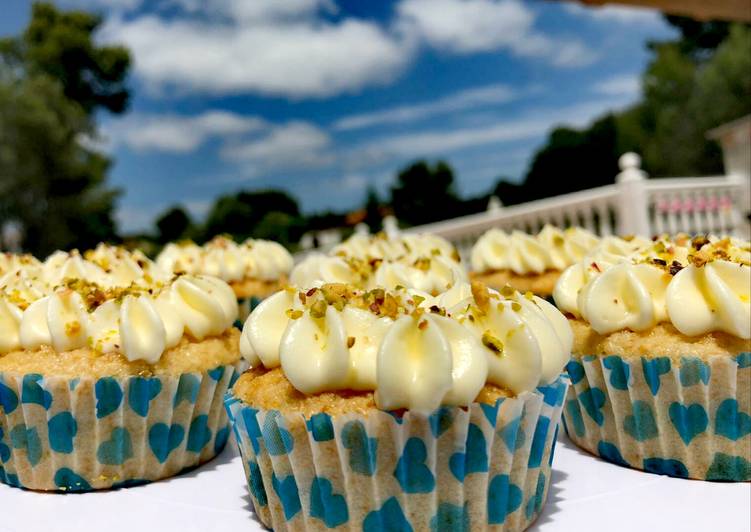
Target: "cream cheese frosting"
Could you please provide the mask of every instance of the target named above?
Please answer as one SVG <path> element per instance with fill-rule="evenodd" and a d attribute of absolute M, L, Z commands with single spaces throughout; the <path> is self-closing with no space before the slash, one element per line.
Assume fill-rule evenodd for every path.
<path fill-rule="evenodd" d="M 266 281 L 275 281 L 288 274 L 293 265 L 293 258 L 285 248 L 276 242 L 250 239 L 238 244 L 227 237 L 219 236 L 201 246 L 189 241 L 167 244 L 157 258 L 157 265 L 164 270 L 176 273 L 180 272 L 215 276 L 229 282 L 251 279 Z"/>
<path fill-rule="evenodd" d="M 167 283 L 132 284 L 126 288 L 104 286 L 91 281 L 67 277 L 64 283 L 30 302 L 12 296 L 5 288 L 0 293 L 0 354 L 21 349 L 32 350 L 47 345 L 59 352 L 88 347 L 100 353 L 118 352 L 130 360 L 143 360 L 149 363 L 158 361 L 165 349 L 176 346 L 185 333 L 198 340 L 222 333 L 231 327 L 237 315 L 237 303 L 231 288 L 223 281 L 212 277 L 183 275 Z"/>
<path fill-rule="evenodd" d="M 280 366 L 293 387 L 306 394 L 340 390 L 374 390 L 377 407 L 386 410 L 400 409 L 429 410 L 442 405 L 469 405 L 487 383 L 502 387 L 516 394 L 531 390 L 558 377 L 570 355 L 573 335 L 565 317 L 547 302 L 531 294 L 523 296 L 509 289 L 502 294 L 478 284 L 461 283 L 437 297 L 405 288 L 389 291 L 380 288 L 365 290 L 342 284 L 326 284 L 302 292 L 290 287 L 264 300 L 249 316 L 244 326 L 240 343 L 241 352 L 252 366 L 262 365 L 269 369 Z"/>
<path fill-rule="evenodd" d="M 574 227 L 563 230 L 547 224 L 536 236 L 515 230 L 510 233 L 494 228 L 489 230 L 480 237 L 473 247 L 471 253 L 471 264 L 473 271 L 480 273 L 494 271 L 509 270 L 519 275 L 540 274 L 548 270 L 562 270 L 580 260 L 598 244 L 599 240 L 595 235 L 581 228 Z"/>
<path fill-rule="evenodd" d="M 290 277 L 290 284 L 302 288 L 307 288 L 325 283 L 339 283 L 352 284 L 369 289 L 379 287 L 394 289 L 399 286 L 415 289 L 430 293 L 437 293 L 445 291 L 458 283 L 467 281 L 467 274 L 463 267 L 452 259 L 439 254 L 427 257 L 422 257 L 409 261 L 404 258 L 398 261 L 390 261 L 378 259 L 371 259 L 367 261 L 357 258 L 341 255 L 330 256 L 319 254 L 311 254 L 293 268 Z"/>
<path fill-rule="evenodd" d="M 694 336 L 721 331 L 746 340 L 751 337 L 751 243 L 728 238 L 698 237 L 691 239 L 681 236 L 671 240 L 662 237 L 647 249 L 642 249 L 627 260 L 593 273 L 579 286 L 579 277 L 567 272 L 559 279 L 554 296 L 557 305 L 564 311 L 586 320 L 597 333 L 606 334 L 625 329 L 645 331 L 662 322 L 669 322 L 684 335 Z"/>
<path fill-rule="evenodd" d="M 367 261 L 374 259 L 381 259 L 387 261 L 400 261 L 413 262 L 418 259 L 425 257 L 442 256 L 457 262 L 459 261 L 459 255 L 455 247 L 447 240 L 436 235 L 428 234 L 400 234 L 389 236 L 381 232 L 374 235 L 355 234 L 333 249 L 332 254 L 355 258 Z"/>

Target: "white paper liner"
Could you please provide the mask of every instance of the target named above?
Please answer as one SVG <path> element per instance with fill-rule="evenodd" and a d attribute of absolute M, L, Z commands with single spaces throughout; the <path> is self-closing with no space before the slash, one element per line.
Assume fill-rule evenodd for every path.
<path fill-rule="evenodd" d="M 747 481 L 751 479 L 751 353 L 742 353 L 736 356 L 718 355 L 703 359 L 687 356 L 672 360 L 667 357 L 584 356 L 573 359 L 567 366 L 572 382 L 564 408 L 564 420 L 567 433 L 572 441 L 584 449 L 609 461 L 625 466 L 671 476 L 706 480 Z"/>
<path fill-rule="evenodd" d="M 430 415 L 407 412 L 401 419 L 387 412 L 374 411 L 368 416 L 349 414 L 334 417 L 320 413 L 306 420 L 302 415 L 283 415 L 277 411 L 258 411 L 228 393 L 226 404 L 240 449 L 254 507 L 262 522 L 277 531 L 344 529 L 372 531 L 381 530 L 479 530 L 489 528 L 504 530 L 524 530 L 536 519 L 547 495 L 555 437 L 568 379 L 562 376 L 551 386 L 491 405 L 472 404 L 469 408 L 443 407 Z"/>
<path fill-rule="evenodd" d="M 225 445 L 229 431 L 222 397 L 246 365 L 240 362 L 200 373 L 189 373 L 174 377 L 81 378 L 71 379 L 30 374 L 20 377 L 0 372 L 0 481 L 19 487 L 37 490 L 78 491 L 135 485 L 168 477 L 213 458 Z"/>

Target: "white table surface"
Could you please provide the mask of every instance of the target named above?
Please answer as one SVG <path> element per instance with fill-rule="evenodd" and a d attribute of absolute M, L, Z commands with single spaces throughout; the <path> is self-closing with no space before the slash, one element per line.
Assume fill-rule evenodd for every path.
<path fill-rule="evenodd" d="M 623 468 L 597 459 L 579 450 L 562 435 L 556 450 L 550 493 L 543 513 L 530 530 L 542 532 L 575 530 L 581 532 L 656 530 L 747 532 L 751 529 L 751 483 L 728 484 L 675 479 Z M 230 442 L 224 452 L 214 460 L 191 472 L 172 479 L 143 486 L 115 491 L 65 495 L 36 493 L 0 485 L 0 532 L 85 532 L 92 530 L 111 532 L 171 532 L 256 531 L 265 530 L 252 514 L 243 471 L 235 446 Z"/>

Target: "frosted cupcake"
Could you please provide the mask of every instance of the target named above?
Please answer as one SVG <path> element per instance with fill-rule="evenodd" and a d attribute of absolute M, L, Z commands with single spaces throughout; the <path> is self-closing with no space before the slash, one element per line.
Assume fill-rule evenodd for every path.
<path fill-rule="evenodd" d="M 411 262 L 424 257 L 443 256 L 456 262 L 460 261 L 458 252 L 454 246 L 444 238 L 430 234 L 398 234 L 389 236 L 382 231 L 374 235 L 355 234 L 334 248 L 330 254 L 355 258 L 367 261 L 378 259 L 388 261 L 396 261 Z"/>
<path fill-rule="evenodd" d="M 289 252 L 280 244 L 270 241 L 249 239 L 240 244 L 224 236 L 218 236 L 201 246 L 189 241 L 167 244 L 157 258 L 157 265 L 164 270 L 175 273 L 181 272 L 195 274 L 215 276 L 229 283 L 238 299 L 240 319 L 244 319 L 248 313 L 259 301 L 278 290 L 286 283 L 287 277 L 293 265 L 293 259 Z"/>
<path fill-rule="evenodd" d="M 471 253 L 472 277 L 498 289 L 507 284 L 522 292 L 530 291 L 542 297 L 547 297 L 552 294 L 555 284 L 562 271 L 580 260 L 600 243 L 598 237 L 583 229 L 576 227 L 562 230 L 547 224 L 537 235 L 530 235 L 520 231 L 513 231 L 509 234 L 499 229 L 491 229 L 481 236 L 473 247 Z"/>
<path fill-rule="evenodd" d="M 344 527 L 367 530 L 489 529 L 523 530 L 538 516 L 547 495 L 556 429 L 568 380 L 559 375 L 569 356 L 572 335 L 565 318 L 551 305 L 534 296 L 524 297 L 510 291 L 507 298 L 480 285 L 459 284 L 437 298 L 411 291 L 362 290 L 342 284 L 328 284 L 305 291 L 287 289 L 266 299 L 250 315 L 243 330 L 241 349 L 253 368 L 241 376 L 225 400 L 239 445 L 254 507 L 262 523 L 276 530 L 300 530 Z"/>
<path fill-rule="evenodd" d="M 40 273 L 14 274 L 17 284 L 3 284 L 0 293 L 0 482 L 35 490 L 81 491 L 127 486 L 168 477 L 213 458 L 225 444 L 229 430 L 221 399 L 241 365 L 237 330 L 231 326 L 238 313 L 232 288 L 217 278 L 182 275 L 165 282 L 131 282 L 123 288 L 110 276 L 96 279 L 71 277 L 72 264 L 96 272 L 99 267 L 75 254 L 59 261 L 70 269 L 60 284 L 51 288 L 48 279 L 62 274 L 48 261 Z M 109 264 L 111 273 L 126 267 L 118 262 Z"/>
<path fill-rule="evenodd" d="M 749 243 L 728 239 L 683 236 L 672 240 L 661 239 L 632 259 L 589 274 L 583 281 L 580 275 L 562 275 L 554 295 L 559 308 L 570 315 L 575 337 L 572 360 L 567 367 L 573 384 L 564 411 L 567 433 L 577 445 L 614 463 L 656 473 L 685 478 L 733 481 L 751 481 L 751 416 L 751 273 Z"/>

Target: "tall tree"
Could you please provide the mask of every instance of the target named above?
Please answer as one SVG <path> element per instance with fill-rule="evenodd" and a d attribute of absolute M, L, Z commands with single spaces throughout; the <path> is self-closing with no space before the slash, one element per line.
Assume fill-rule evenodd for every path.
<path fill-rule="evenodd" d="M 50 4 L 34 4 L 29 26 L 21 36 L 0 40 L 0 225 L 10 220 L 20 221 L 25 237 L 23 243 L 25 249 L 41 256 L 60 248 L 91 247 L 99 241 L 116 239 L 116 234 L 112 211 L 118 192 L 106 187 L 106 175 L 111 161 L 92 147 L 86 140 L 97 137 L 94 111 L 100 108 L 120 113 L 127 102 L 127 92 L 123 85 L 129 62 L 127 52 L 121 48 L 100 46 L 95 43 L 94 33 L 102 21 L 98 17 L 77 11 L 60 12 Z"/>
<path fill-rule="evenodd" d="M 158 241 L 163 244 L 185 238 L 192 224 L 189 216 L 182 207 L 177 206 L 169 209 L 158 218 L 156 222 L 158 233 Z"/>
<path fill-rule="evenodd" d="M 458 199 L 454 185 L 454 174 L 449 165 L 442 161 L 430 165 L 424 161 L 418 161 L 401 171 L 397 177 L 397 182 L 391 189 L 391 204 L 397 219 L 410 225 L 417 225 L 450 218 L 454 216 Z"/>
<path fill-rule="evenodd" d="M 364 223 L 369 227 L 371 232 L 374 233 L 380 231 L 382 223 L 381 210 L 381 202 L 377 192 L 373 186 L 369 186 L 367 189 L 364 208 L 365 212 L 365 216 Z"/>

